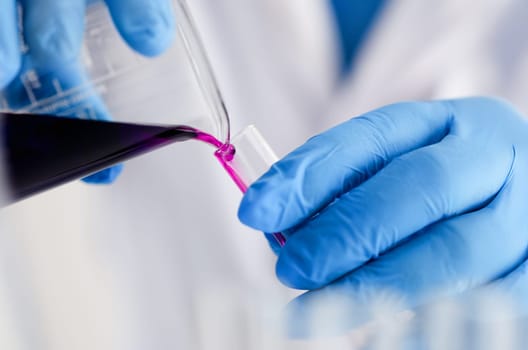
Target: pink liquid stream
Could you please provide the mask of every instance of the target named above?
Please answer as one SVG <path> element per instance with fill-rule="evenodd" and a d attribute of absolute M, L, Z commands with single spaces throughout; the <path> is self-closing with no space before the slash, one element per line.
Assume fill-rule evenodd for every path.
<path fill-rule="evenodd" d="M 223 167 L 242 193 L 246 192 L 248 188 L 247 184 L 242 179 L 232 164 L 236 151 L 235 147 L 229 143 L 223 143 L 213 136 L 209 134 L 196 130 L 196 139 L 209 144 L 217 148 L 214 154 Z M 286 239 L 282 233 L 278 232 L 272 234 L 272 235 L 281 248 L 286 244 Z"/>

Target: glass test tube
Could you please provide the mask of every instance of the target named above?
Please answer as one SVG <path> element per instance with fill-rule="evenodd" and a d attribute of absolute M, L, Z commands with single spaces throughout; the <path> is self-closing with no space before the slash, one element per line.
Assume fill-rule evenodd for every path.
<path fill-rule="evenodd" d="M 269 145 L 255 126 L 249 125 L 233 138 L 231 144 L 226 144 L 219 149 L 215 154 L 231 177 L 243 193 L 245 193 L 250 184 L 254 182 L 270 168 L 270 166 L 276 162 L 278 158 Z M 274 233 L 272 234 L 276 241 L 281 247 L 285 245 L 286 239 L 282 233 Z"/>

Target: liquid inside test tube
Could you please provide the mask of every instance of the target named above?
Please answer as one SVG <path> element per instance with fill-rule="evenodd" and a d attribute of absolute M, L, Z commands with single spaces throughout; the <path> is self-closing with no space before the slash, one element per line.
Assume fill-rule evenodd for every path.
<path fill-rule="evenodd" d="M 255 127 L 250 125 L 233 138 L 233 142 L 224 144 L 219 147 L 215 153 L 216 157 L 240 190 L 245 194 L 250 184 L 257 180 L 278 159 L 265 140 Z M 272 235 L 281 248 L 286 244 L 286 238 L 282 233 L 272 233 Z"/>

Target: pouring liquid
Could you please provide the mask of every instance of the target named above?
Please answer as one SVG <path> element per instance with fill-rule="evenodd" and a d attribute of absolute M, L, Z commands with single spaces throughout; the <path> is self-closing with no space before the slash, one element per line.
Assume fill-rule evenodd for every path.
<path fill-rule="evenodd" d="M 232 144 L 222 142 L 213 136 L 189 126 L 160 126 L 76 119 L 45 115 L 0 113 L 3 157 L 9 193 L 9 203 L 15 202 L 60 185 L 81 178 L 140 155 L 170 144 L 195 139 L 216 147 L 215 156 L 241 191 L 246 192 L 247 186 L 237 173 L 232 164 L 236 151 Z M 281 247 L 285 244 L 284 236 L 277 232 L 274 236 Z"/>

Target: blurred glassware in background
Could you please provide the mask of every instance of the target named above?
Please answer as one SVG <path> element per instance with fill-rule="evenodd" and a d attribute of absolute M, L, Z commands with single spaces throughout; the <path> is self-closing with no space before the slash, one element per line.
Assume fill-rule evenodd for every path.
<path fill-rule="evenodd" d="M 204 350 L 243 349 L 301 349 L 320 350 L 333 349 L 404 350 L 517 350 L 525 348 L 527 338 L 526 321 L 518 317 L 517 309 L 519 305 L 507 295 L 496 291 L 485 290 L 473 291 L 461 297 L 445 298 L 416 310 L 399 311 L 393 301 L 381 296 L 372 304 L 364 305 L 334 295 L 317 301 L 301 318 L 293 319 L 277 310 L 277 301 L 261 295 L 250 296 L 237 293 L 236 290 L 215 290 L 199 295 L 194 326 L 198 329 L 199 339 L 196 349 Z M 304 328 L 303 335 L 295 334 L 301 323 Z M 354 328 L 347 328 L 347 324 L 356 324 Z"/>

